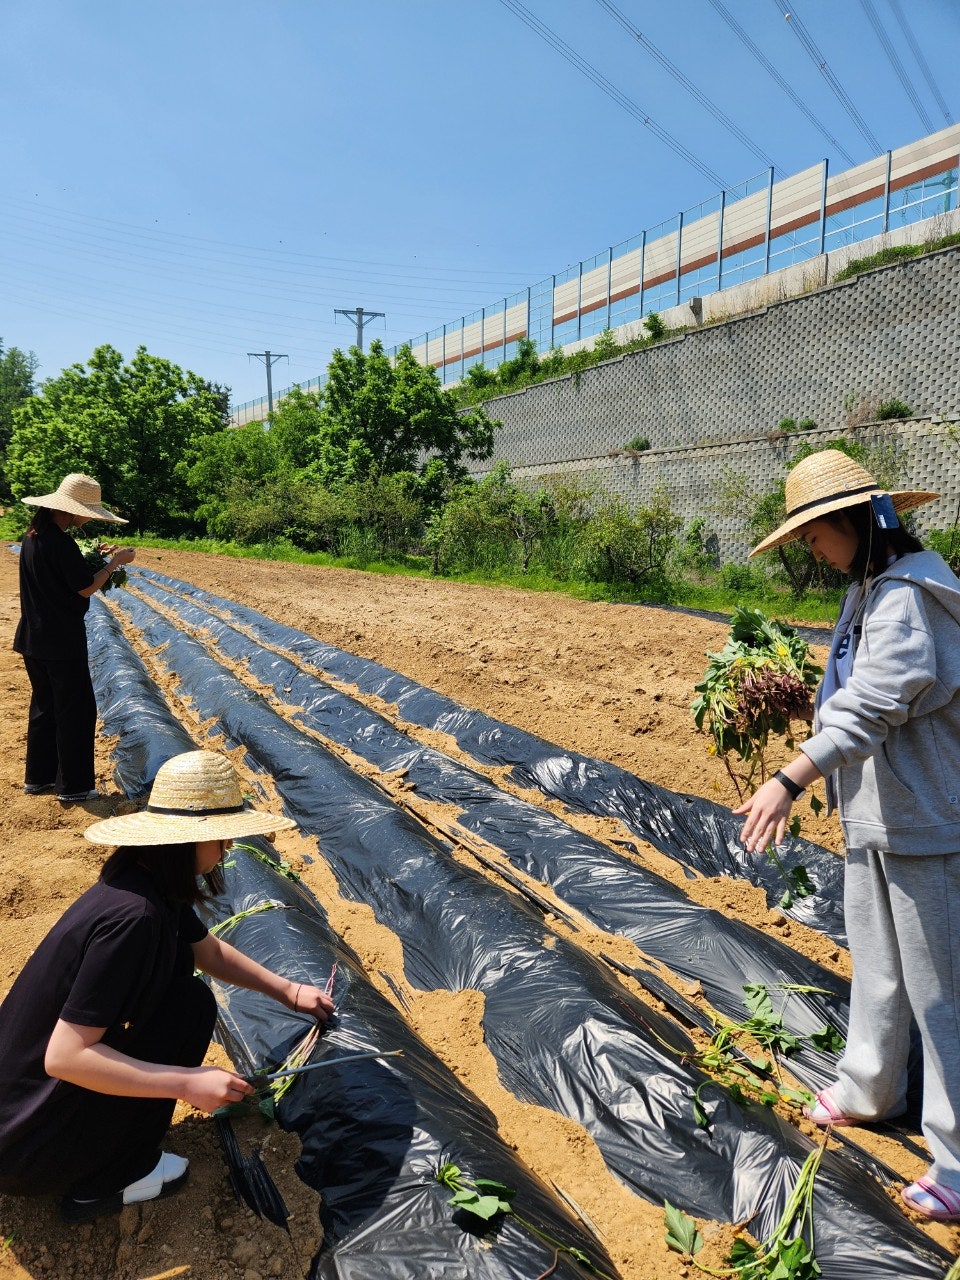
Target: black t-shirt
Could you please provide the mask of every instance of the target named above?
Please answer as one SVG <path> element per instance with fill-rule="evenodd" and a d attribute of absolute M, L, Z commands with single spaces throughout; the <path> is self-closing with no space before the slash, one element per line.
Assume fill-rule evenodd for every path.
<path fill-rule="evenodd" d="M 191 907 L 170 905 L 160 898 L 149 874 L 133 866 L 109 884 L 97 882 L 69 908 L 32 954 L 0 1007 L 0 1158 L 27 1133 L 83 1096 L 88 1091 L 48 1076 L 43 1065 L 47 1045 L 58 1018 L 85 1026 L 107 1027 L 101 1043 L 126 1052 L 174 980 L 193 973 L 192 944 L 202 940 L 208 931 Z"/>
<path fill-rule="evenodd" d="M 20 588 L 21 616 L 14 639 L 13 650 L 26 656 L 46 660 L 71 659 L 86 655 L 85 615 L 89 607 L 89 599 L 78 594 L 93 584 L 94 576 L 74 538 L 52 523 L 41 531 L 23 536 L 20 554 Z"/>

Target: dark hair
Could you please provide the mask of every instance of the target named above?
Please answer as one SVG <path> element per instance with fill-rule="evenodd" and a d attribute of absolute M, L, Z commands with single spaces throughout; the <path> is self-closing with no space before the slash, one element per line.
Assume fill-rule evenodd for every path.
<path fill-rule="evenodd" d="M 171 903 L 195 906 L 223 893 L 225 888 L 223 875 L 220 865 L 199 878 L 196 872 L 196 841 L 172 845 L 134 846 L 120 846 L 112 853 L 102 868 L 100 879 L 106 883 L 111 883 L 130 867 L 138 866 L 147 871 L 155 881 L 162 897 Z"/>
<path fill-rule="evenodd" d="M 40 507 L 36 511 L 31 520 L 27 530 L 27 536 L 35 536 L 39 533 L 42 533 L 54 523 L 54 512 L 51 508 Z"/>
<path fill-rule="evenodd" d="M 868 501 L 825 514 L 822 518 L 835 527 L 841 527 L 843 516 L 849 521 L 857 538 L 857 550 L 847 573 L 851 580 L 861 581 L 868 575 L 880 572 L 884 569 L 891 553 L 898 558 L 905 554 L 924 550 L 922 543 L 901 524 L 892 529 L 883 529 L 878 525 L 871 503 Z"/>

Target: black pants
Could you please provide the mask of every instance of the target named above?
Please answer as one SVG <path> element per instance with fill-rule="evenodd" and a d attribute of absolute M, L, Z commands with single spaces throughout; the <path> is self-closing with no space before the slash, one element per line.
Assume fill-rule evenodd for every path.
<path fill-rule="evenodd" d="M 32 688 L 28 722 L 25 779 L 26 784 L 41 786 L 54 785 L 58 793 L 79 793 L 93 789 L 95 781 L 94 749 L 97 709 L 85 650 L 82 656 L 53 661 L 24 656 L 24 662 Z"/>
<path fill-rule="evenodd" d="M 163 1139 L 168 1129 L 176 1103 L 174 1099 L 116 1097 L 65 1084 L 59 1087 L 41 1124 L 24 1137 L 17 1150 L 8 1153 L 5 1171 L 0 1169 L 0 1193 L 26 1196 L 64 1194 L 89 1199 L 112 1195 L 150 1172 L 159 1161 Z M 201 978 L 185 976 L 172 984 L 165 998 L 138 1035 L 123 1047 L 126 1053 L 143 1061 L 190 1067 L 200 1065 L 210 1043 L 216 1016 L 215 996 Z"/>

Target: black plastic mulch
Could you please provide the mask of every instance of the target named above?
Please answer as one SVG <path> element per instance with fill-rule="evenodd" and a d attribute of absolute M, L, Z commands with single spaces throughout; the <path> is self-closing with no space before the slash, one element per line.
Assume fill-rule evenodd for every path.
<path fill-rule="evenodd" d="M 204 649 L 125 594 L 123 600 L 152 646 L 166 645 L 162 658 L 203 717 L 217 718 L 229 742 L 243 743 L 256 766 L 272 775 L 289 811 L 304 832 L 316 834 L 345 894 L 365 902 L 403 940 L 407 979 L 421 989 L 474 987 L 485 994 L 484 1033 L 505 1085 L 517 1095 L 576 1118 L 596 1140 L 610 1168 L 636 1191 L 658 1202 L 666 1198 L 694 1213 L 723 1220 L 751 1220 L 759 1236 L 771 1230 L 810 1144 L 765 1108 L 743 1107 L 685 1063 L 686 1039 L 673 1024 L 616 986 L 604 969 L 559 937 L 546 937 L 542 919 L 448 857 L 446 849 L 388 801 L 382 792 L 298 732 L 208 656 Z M 945 1256 L 895 1209 L 877 1183 L 853 1170 L 847 1160 L 827 1153 L 815 1191 L 818 1254 L 825 1277 L 940 1277 Z M 693 1091 L 700 1084 L 711 1124 L 705 1129 L 696 1125 L 691 1104 Z M 863 1237 L 875 1248 L 868 1270 L 864 1270 Z"/>
<path fill-rule="evenodd" d="M 653 785 L 608 762 L 562 749 L 532 734 L 465 707 L 377 663 L 349 654 L 243 606 L 151 571 L 139 570 L 138 575 L 224 611 L 269 645 L 279 647 L 367 693 L 396 704 L 401 715 L 412 723 L 450 734 L 461 749 L 482 764 L 509 767 L 513 781 L 555 797 L 575 811 L 620 819 L 630 831 L 693 872 L 706 876 L 731 875 L 763 887 L 771 905 L 778 903 L 785 889 L 781 873 L 764 854 L 748 854 L 738 838 L 743 822 L 723 805 Z M 842 859 L 809 841 L 788 837 L 781 854 L 786 867 L 805 866 L 817 890 L 812 896 L 797 900 L 787 914 L 847 945 L 842 912 Z"/>
<path fill-rule="evenodd" d="M 500 790 L 480 774 L 399 732 L 389 721 L 270 650 L 259 648 L 240 632 L 199 605 L 148 586 L 148 593 L 175 610 L 189 628 L 201 628 L 216 650 L 232 660 L 245 660 L 252 675 L 273 689 L 283 701 L 300 709 L 297 720 L 388 772 L 403 771 L 418 796 L 457 806 L 459 824 L 503 851 L 518 868 L 541 883 L 549 884 L 563 900 L 602 930 L 628 937 L 648 956 L 688 983 L 699 983 L 712 1006 L 732 1021 L 747 1017 L 743 987 L 749 983 L 765 983 L 786 1027 L 805 1038 L 829 1025 L 846 1033 L 850 985 L 773 937 L 691 901 L 674 885 L 540 808 Z M 814 1092 L 835 1080 L 836 1054 L 821 1052 L 807 1038 L 790 1058 L 790 1069 Z M 662 998 L 676 1001 L 676 995 L 658 986 Z"/>

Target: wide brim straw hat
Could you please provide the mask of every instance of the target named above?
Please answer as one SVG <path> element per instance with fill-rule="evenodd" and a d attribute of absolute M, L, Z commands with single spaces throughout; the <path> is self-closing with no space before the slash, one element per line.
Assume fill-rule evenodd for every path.
<path fill-rule="evenodd" d="M 71 473 L 63 479 L 55 492 L 39 496 L 23 497 L 22 502 L 27 505 L 46 508 L 71 514 L 84 516 L 89 519 L 96 519 L 124 524 L 128 522 L 102 506 L 101 486 L 94 478 L 81 473 Z"/>
<path fill-rule="evenodd" d="M 801 530 L 810 522 L 827 514 L 866 502 L 872 496 L 887 493 L 862 466 L 840 450 L 826 449 L 809 455 L 790 470 L 785 483 L 785 503 L 788 515 L 784 522 L 750 551 L 750 557 L 795 540 L 801 536 Z M 888 492 L 895 510 L 900 513 L 936 499 L 941 494 L 927 491 L 904 490 Z"/>
<path fill-rule="evenodd" d="M 235 770 L 228 759 L 214 752 L 197 750 L 172 757 L 158 770 L 145 810 L 106 819 L 93 824 L 83 833 L 88 840 L 98 845 L 129 846 L 164 845 L 239 838 L 244 836 L 261 835 L 292 828 L 297 825 L 288 818 L 246 807 Z"/>

